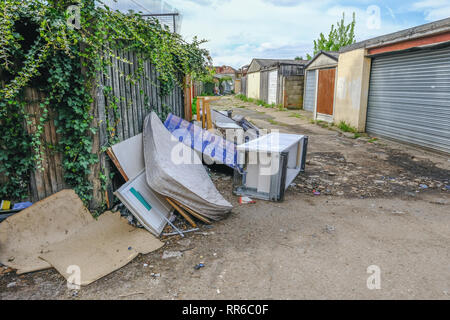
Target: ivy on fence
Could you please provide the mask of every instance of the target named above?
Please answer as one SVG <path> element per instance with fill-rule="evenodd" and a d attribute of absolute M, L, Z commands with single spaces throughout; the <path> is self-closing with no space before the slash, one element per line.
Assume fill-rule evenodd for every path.
<path fill-rule="evenodd" d="M 196 80 L 208 75 L 211 59 L 207 50 L 199 48 L 203 42 L 195 38 L 189 44 L 179 35 L 170 32 L 154 19 L 143 18 L 140 14 L 130 12 L 126 14 L 112 10 L 101 1 L 87 0 L 69 1 L 19 0 L 2 0 L 0 5 L 0 174 L 6 176 L 6 183 L 0 184 L 0 198 L 18 199 L 27 197 L 30 171 L 42 168 L 41 139 L 45 122 L 49 121 L 50 110 L 56 111 L 55 126 L 60 137 L 58 146 L 52 146 L 63 155 L 64 179 L 86 203 L 92 198 L 92 183 L 88 178 L 91 172 L 91 166 L 99 160 L 92 152 L 93 137 L 98 129 L 92 126 L 93 114 L 93 93 L 97 88 L 98 72 L 109 76 L 107 71 L 112 59 L 119 59 L 125 63 L 131 63 L 113 54 L 114 50 L 134 51 L 139 57 L 139 67 L 126 80 L 134 83 L 144 76 L 144 60 L 150 61 L 156 68 L 161 86 L 159 91 L 165 96 L 177 85 L 182 85 L 180 74 L 189 74 Z M 30 116 L 27 112 L 24 90 L 28 87 L 36 88 L 45 93 L 45 99 L 40 104 L 42 115 L 35 125 L 35 131 L 30 135 L 24 128 L 25 124 L 31 125 Z M 115 133 L 118 120 L 117 104 L 120 98 L 114 95 L 112 88 L 104 87 L 104 92 L 110 102 L 108 112 L 114 115 L 114 123 L 107 124 L 111 144 L 115 142 Z M 66 11 L 66 3 L 76 2 L 80 11 L 80 30 L 69 23 L 70 13 Z M 99 179 L 105 181 L 104 176 L 101 172 Z"/>

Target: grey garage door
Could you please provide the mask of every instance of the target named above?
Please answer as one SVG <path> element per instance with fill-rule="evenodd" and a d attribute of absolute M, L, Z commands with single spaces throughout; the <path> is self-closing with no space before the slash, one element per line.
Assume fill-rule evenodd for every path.
<path fill-rule="evenodd" d="M 380 135 L 450 153 L 450 47 L 437 49 L 430 49 L 373 58 L 370 82 L 367 121 L 367 131 L 372 134 Z"/>
<path fill-rule="evenodd" d="M 314 110 L 315 105 L 316 87 L 316 70 L 307 71 L 305 90 L 304 106 L 304 110 L 310 111 L 313 112 Z"/>

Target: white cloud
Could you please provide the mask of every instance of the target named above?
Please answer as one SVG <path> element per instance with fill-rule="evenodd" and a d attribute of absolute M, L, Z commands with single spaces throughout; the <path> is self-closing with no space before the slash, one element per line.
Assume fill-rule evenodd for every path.
<path fill-rule="evenodd" d="M 381 29 L 373 30 L 367 27 L 368 16 L 365 9 L 371 2 L 361 5 L 359 1 L 355 1 L 356 5 L 339 5 L 339 1 L 331 0 L 308 1 L 302 0 L 165 0 L 183 14 L 182 36 L 189 40 L 194 36 L 210 41 L 203 46 L 209 49 L 216 65 L 226 64 L 238 68 L 250 62 L 252 58 L 269 58 L 292 59 L 298 56 L 306 57 L 306 53 L 313 53 L 313 40 L 317 39 L 322 31 L 325 35 L 329 32 L 331 25 L 336 23 L 342 16 L 345 11 L 347 23 L 351 20 L 352 13 L 356 11 L 357 23 L 356 30 L 357 40 L 363 40 L 409 27 L 412 25 L 398 24 L 382 20 Z M 136 1 L 147 7 L 153 4 L 159 0 L 120 0 L 121 6 L 131 5 Z"/>
<path fill-rule="evenodd" d="M 423 12 L 425 16 L 425 20 L 429 21 L 433 21 L 442 19 L 450 17 L 450 0 L 424 0 L 413 3 L 412 8 L 414 11 L 418 11 Z"/>
<path fill-rule="evenodd" d="M 299 0 L 262 0 L 265 2 L 270 3 L 276 6 L 285 6 L 290 7 L 299 5 L 302 2 Z"/>

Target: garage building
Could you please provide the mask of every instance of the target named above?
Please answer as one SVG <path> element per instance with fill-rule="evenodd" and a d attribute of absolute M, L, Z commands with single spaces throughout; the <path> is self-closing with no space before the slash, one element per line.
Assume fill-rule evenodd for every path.
<path fill-rule="evenodd" d="M 297 109 L 302 108 L 303 104 L 304 81 L 305 67 L 309 61 L 303 60 L 275 60 L 270 66 L 263 68 L 260 72 L 261 76 L 260 99 L 269 104 L 278 105 L 291 109 Z"/>
<path fill-rule="evenodd" d="M 339 58 L 334 122 L 345 121 L 362 132 L 366 131 L 372 135 L 385 137 L 448 153 L 450 153 L 450 18 L 424 25 L 358 43 L 341 49 Z"/>
<path fill-rule="evenodd" d="M 304 109 L 314 113 L 314 119 L 322 120 L 329 122 L 333 122 L 334 118 L 335 93 L 336 87 L 336 79 L 339 53 L 335 52 L 331 52 L 321 51 L 310 61 L 306 67 L 306 72 L 304 100 Z"/>

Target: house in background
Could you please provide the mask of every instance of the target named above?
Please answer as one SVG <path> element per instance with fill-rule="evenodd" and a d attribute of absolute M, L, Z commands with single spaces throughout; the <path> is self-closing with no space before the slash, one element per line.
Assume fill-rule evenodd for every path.
<path fill-rule="evenodd" d="M 329 122 L 333 122 L 334 118 L 336 79 L 338 63 L 339 53 L 326 51 L 321 51 L 306 65 L 304 100 L 303 109 L 314 113 L 314 119 L 321 120 Z"/>
<path fill-rule="evenodd" d="M 230 94 L 235 91 L 235 82 L 237 78 L 237 71 L 233 68 L 229 66 L 221 66 L 219 67 L 215 67 L 215 72 L 217 73 L 213 76 L 217 81 L 216 80 L 216 84 L 221 95 L 222 94 Z"/>
<path fill-rule="evenodd" d="M 381 136 L 450 153 L 450 18 L 442 20 L 364 41 L 342 48 L 339 56 L 334 117 L 335 122 L 345 121 L 359 131 Z"/>

